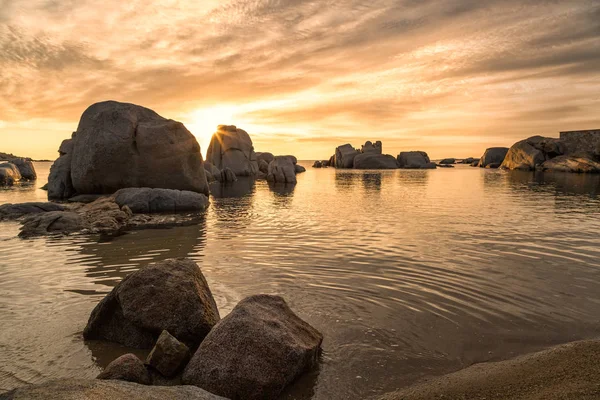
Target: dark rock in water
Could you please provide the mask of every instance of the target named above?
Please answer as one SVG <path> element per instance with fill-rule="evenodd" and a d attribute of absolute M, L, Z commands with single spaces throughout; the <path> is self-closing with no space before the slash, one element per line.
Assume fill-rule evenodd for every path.
<path fill-rule="evenodd" d="M 138 399 L 151 400 L 228 400 L 193 386 L 185 386 L 167 387 L 142 385 L 135 383 L 115 380 L 79 379 L 60 379 L 37 385 L 27 385 L 0 395 L 1 400 L 33 400 L 37 399 L 42 400 L 132 400 Z"/>
<path fill-rule="evenodd" d="M 269 173 L 268 172 L 268 168 L 269 162 L 263 159 L 260 159 L 258 162 L 259 171 L 265 174 Z"/>
<path fill-rule="evenodd" d="M 375 151 L 371 151 L 373 152 L 369 152 L 358 154 L 354 159 L 353 169 L 397 169 L 398 167 L 396 160 L 393 156 L 389 155 L 380 154 Z"/>
<path fill-rule="evenodd" d="M 120 207 L 111 197 L 104 197 L 85 205 L 76 211 L 86 222 L 86 227 L 95 233 L 106 233 L 111 234 L 117 232 L 127 224 L 132 215 L 132 211 L 126 206 Z"/>
<path fill-rule="evenodd" d="M 235 182 L 237 181 L 237 177 L 235 173 L 228 167 L 225 167 L 221 172 L 219 181 L 225 183 L 230 183 Z"/>
<path fill-rule="evenodd" d="M 330 161 L 328 160 L 323 160 L 322 159 L 321 164 L 323 168 L 331 166 L 330 165 Z"/>
<path fill-rule="evenodd" d="M 575 155 L 570 156 L 559 156 L 551 159 L 545 162 L 541 165 L 541 170 L 546 171 L 581 173 L 600 173 L 600 163 L 593 160 L 588 157 L 583 157 Z"/>
<path fill-rule="evenodd" d="M 479 167 L 485 168 L 492 164 L 498 164 L 498 167 L 488 167 L 491 168 L 498 168 L 503 162 L 505 157 L 509 150 L 508 148 L 504 147 L 496 147 L 492 148 L 488 148 L 480 160 Z"/>
<path fill-rule="evenodd" d="M 103 197 L 106 197 L 106 195 L 77 195 L 68 199 L 68 202 L 75 203 L 91 203 Z"/>
<path fill-rule="evenodd" d="M 476 161 L 478 162 L 479 160 L 472 157 L 467 158 L 464 159 L 459 163 L 464 164 L 471 165 L 472 163 Z"/>
<path fill-rule="evenodd" d="M 500 168 L 501 164 L 502 163 L 490 163 L 486 165 L 485 168 L 490 169 L 496 169 Z"/>
<path fill-rule="evenodd" d="M 48 189 L 48 199 L 53 200 L 63 200 L 72 197 L 75 193 L 71 177 L 71 167 L 73 148 L 73 139 L 67 139 L 62 142 L 59 151 L 59 157 L 51 166 L 47 185 Z"/>
<path fill-rule="evenodd" d="M 215 301 L 205 279 L 196 263 L 189 259 L 170 259 L 143 267 L 124 278 L 93 310 L 83 333 L 85 339 L 102 339 L 119 343 L 136 348 L 152 348 L 162 331 L 166 330 L 190 348 L 196 348 L 220 318 Z"/>
<path fill-rule="evenodd" d="M 258 164 L 252 141 L 247 132 L 234 126 L 219 125 L 216 132 L 213 135 L 207 153 L 207 161 L 211 163 L 220 170 L 227 168 L 231 169 L 236 176 L 254 176 L 258 171 Z"/>
<path fill-rule="evenodd" d="M 276 399 L 284 388 L 301 375 L 317 365 L 323 336 L 314 328 L 294 314 L 283 299 L 277 296 L 259 295 L 244 299 L 233 309 L 231 313 L 218 323 L 201 344 L 184 371 L 182 383 L 195 385 L 214 393 L 232 399 Z"/>
<path fill-rule="evenodd" d="M 207 178 L 208 181 L 211 182 L 220 179 L 220 177 L 221 171 L 211 163 L 205 160 L 204 165 L 205 171 Z"/>
<path fill-rule="evenodd" d="M 208 195 L 208 187 L 198 142 L 182 123 L 164 118 L 148 108 L 132 104 L 107 101 L 92 105 L 82 114 L 77 131 L 73 137 L 73 148 L 71 156 L 70 171 L 73 187 L 78 194 L 96 194 L 113 193 L 119 189 L 133 187 L 143 187 L 187 190 Z"/>
<path fill-rule="evenodd" d="M 86 222 L 78 213 L 67 211 L 52 211 L 31 215 L 24 220 L 23 225 L 20 229 L 19 237 L 29 237 L 46 235 L 51 234 L 68 234 L 78 232 L 89 227 Z"/>
<path fill-rule="evenodd" d="M 374 145 L 371 141 L 367 141 L 361 148 L 361 153 L 365 153 L 382 154 L 382 142 L 380 141 L 376 141 Z"/>
<path fill-rule="evenodd" d="M 596 130 L 570 131 L 560 133 L 560 139 L 563 144 L 564 142 L 565 150 L 562 154 L 575 155 L 588 154 L 590 158 L 598 161 L 600 158 L 600 130 L 596 129 Z"/>
<path fill-rule="evenodd" d="M 22 158 L 16 158 L 11 160 L 11 163 L 15 165 L 18 169 L 21 175 L 23 180 L 37 180 L 37 174 L 34 167 L 33 163 L 30 159 Z"/>
<path fill-rule="evenodd" d="M 442 160 L 439 163 L 439 165 L 449 165 L 457 163 L 455 158 L 447 158 Z"/>
<path fill-rule="evenodd" d="M 441 164 L 441 163 L 437 165 L 437 167 L 444 168 L 454 168 L 454 165 L 448 164 Z"/>
<path fill-rule="evenodd" d="M 128 188 L 117 191 L 114 195 L 114 201 L 121 207 L 128 206 L 133 213 L 172 213 L 205 210 L 208 206 L 208 199 L 204 194 L 188 191 L 165 189 L 135 188 Z"/>
<path fill-rule="evenodd" d="M 351 144 L 346 144 L 336 148 L 333 166 L 336 168 L 353 168 L 354 164 L 354 158 L 359 154 L 360 154 L 358 150 L 354 149 Z"/>
<path fill-rule="evenodd" d="M 273 158 L 275 158 L 273 154 L 268 152 L 257 152 L 256 154 L 256 158 L 259 163 L 261 159 L 267 163 L 267 165 L 275 159 Z"/>
<path fill-rule="evenodd" d="M 275 183 L 297 183 L 296 177 L 295 166 L 290 157 L 286 156 L 277 156 L 269 165 L 267 177 L 267 181 Z"/>
<path fill-rule="evenodd" d="M 421 169 L 431 162 L 429 157 L 426 152 L 420 151 L 410 151 L 408 152 L 401 152 L 397 157 L 397 161 L 399 168 L 410 169 Z"/>
<path fill-rule="evenodd" d="M 151 382 L 150 376 L 143 362 L 138 357 L 133 354 L 126 354 L 121 356 L 113 361 L 106 367 L 104 371 L 97 376 L 97 379 L 108 380 L 119 380 L 137 383 L 150 386 Z"/>
<path fill-rule="evenodd" d="M 306 169 L 302 166 L 297 164 L 293 167 L 295 168 L 295 173 L 297 174 L 301 173 L 306 172 Z"/>
<path fill-rule="evenodd" d="M 336 167 L 335 162 L 335 154 L 332 156 L 331 156 L 328 162 L 328 166 L 330 167 L 334 167 L 334 168 Z"/>
<path fill-rule="evenodd" d="M 27 202 L 29 203 L 11 204 L 6 204 L 0 205 L 0 220 L 7 219 L 16 219 L 28 215 L 48 212 L 57 211 L 64 211 L 65 209 L 63 206 L 55 203 L 47 202 Z"/>
<path fill-rule="evenodd" d="M 480 159 L 475 159 L 471 164 L 470 163 L 471 167 L 478 167 L 480 162 Z"/>
<path fill-rule="evenodd" d="M 0 166 L 0 186 L 11 186 L 13 185 L 21 180 L 21 175 L 19 170 L 14 164 L 10 163 L 2 163 Z"/>
<path fill-rule="evenodd" d="M 154 347 L 146 360 L 146 364 L 154 368 L 164 376 L 169 378 L 175 376 L 186 364 L 190 358 L 190 352 L 188 347 L 164 330 L 159 337 Z"/>
<path fill-rule="evenodd" d="M 437 164 L 433 162 L 430 162 L 421 167 L 421 169 L 435 169 L 437 168 Z"/>
<path fill-rule="evenodd" d="M 313 165 L 313 168 L 321 168 L 323 167 L 323 163 L 320 161 L 315 161 Z"/>

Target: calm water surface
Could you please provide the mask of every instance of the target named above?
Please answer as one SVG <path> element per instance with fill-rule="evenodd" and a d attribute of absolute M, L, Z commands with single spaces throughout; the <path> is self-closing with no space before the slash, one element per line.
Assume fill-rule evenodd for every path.
<path fill-rule="evenodd" d="M 61 377 L 95 377 L 103 367 L 127 349 L 112 344 L 82 341 L 82 331 L 95 304 L 126 275 L 147 263 L 170 257 L 190 257 L 197 261 L 210 284 L 223 317 L 241 298 L 258 293 L 282 294 L 298 314 L 325 334 L 321 369 L 297 382 L 283 398 L 292 399 L 359 399 L 400 388 L 426 376 L 447 373 L 480 361 L 502 359 L 557 343 L 600 336 L 600 176 L 504 172 L 459 166 L 453 169 L 373 172 L 307 169 L 295 187 L 271 187 L 265 182 L 240 181 L 233 187 L 216 187 L 205 220 L 198 225 L 170 229 L 137 231 L 115 238 L 83 236 L 18 240 L 18 223 L 0 223 L 0 390 Z M 46 182 L 49 164 L 37 163 L 40 178 L 35 185 L 0 190 L 0 203 L 45 200 L 45 193 L 38 188 Z"/>

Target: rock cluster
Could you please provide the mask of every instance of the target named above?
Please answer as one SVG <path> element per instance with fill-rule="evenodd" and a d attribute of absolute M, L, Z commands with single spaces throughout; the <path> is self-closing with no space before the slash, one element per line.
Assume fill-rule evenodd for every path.
<path fill-rule="evenodd" d="M 20 181 L 31 181 L 37 179 L 37 175 L 33 163 L 30 159 L 20 158 L 12 158 L 9 162 L 0 164 L 0 186 L 11 186 Z"/>
<path fill-rule="evenodd" d="M 488 148 L 480 159 L 478 166 L 482 168 L 495 169 L 500 167 L 509 149 L 504 147 L 494 147 L 492 148 Z"/>

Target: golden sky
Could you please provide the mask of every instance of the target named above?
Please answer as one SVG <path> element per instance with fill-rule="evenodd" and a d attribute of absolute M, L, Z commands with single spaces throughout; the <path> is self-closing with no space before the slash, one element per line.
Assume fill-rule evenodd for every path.
<path fill-rule="evenodd" d="M 383 140 L 384 152 L 396 155 L 401 150 L 425 150 L 432 158 L 480 156 L 486 147 L 511 144 L 520 139 L 537 134 L 556 137 L 560 130 L 600 128 L 600 1 L 444 0 L 128 0 L 0 0 L 0 150 L 35 158 L 56 158 L 59 144 L 75 130 L 80 114 L 92 103 L 109 99 L 145 105 L 166 117 L 182 121 L 199 138 L 203 153 L 217 124 L 235 124 L 251 133 L 257 151 L 294 154 L 301 159 L 329 158 L 336 146 L 348 142 L 358 147 L 367 140 Z"/>

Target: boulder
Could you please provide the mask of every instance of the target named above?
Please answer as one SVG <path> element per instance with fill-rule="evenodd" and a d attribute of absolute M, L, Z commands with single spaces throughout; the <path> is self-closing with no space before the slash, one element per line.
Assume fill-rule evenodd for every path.
<path fill-rule="evenodd" d="M 480 159 L 475 159 L 471 164 L 470 163 L 471 167 L 478 167 L 480 162 Z"/>
<path fill-rule="evenodd" d="M 216 133 L 213 134 L 207 153 L 207 160 L 219 169 L 230 168 L 236 176 L 254 176 L 258 171 L 258 164 L 252 141 L 247 132 L 234 126 L 219 125 Z"/>
<path fill-rule="evenodd" d="M 539 169 L 546 171 L 569 172 L 578 173 L 600 173 L 600 163 L 597 162 L 589 158 L 575 155 L 565 155 L 556 157 L 544 162 Z"/>
<path fill-rule="evenodd" d="M 274 160 L 274 156 L 272 153 L 266 152 L 257 152 L 256 154 L 256 158 L 259 163 L 261 159 L 267 163 L 267 165 Z"/>
<path fill-rule="evenodd" d="M 62 205 L 49 202 L 26 202 L 28 203 L 12 204 L 11 203 L 0 205 L 0 220 L 7 220 L 16 219 L 27 215 L 57 211 L 64 211 L 65 209 Z"/>
<path fill-rule="evenodd" d="M 198 142 L 182 123 L 164 118 L 147 108 L 132 104 L 107 101 L 92 105 L 82 115 L 76 132 L 73 137 L 73 148 L 71 157 L 70 174 L 74 189 L 79 194 L 93 194 L 112 193 L 122 188 L 141 187 L 187 190 L 208 195 L 208 185 Z"/>
<path fill-rule="evenodd" d="M 295 183 L 298 181 L 296 179 L 295 166 L 293 163 L 291 158 L 286 156 L 277 156 L 269 165 L 267 177 L 267 181 L 277 183 Z"/>
<path fill-rule="evenodd" d="M 434 162 L 429 162 L 422 166 L 421 169 L 435 169 L 437 168 L 437 164 Z"/>
<path fill-rule="evenodd" d="M 367 153 L 382 154 L 382 141 L 377 141 L 374 145 L 371 141 L 367 141 L 361 148 L 361 153 Z"/>
<path fill-rule="evenodd" d="M 98 375 L 96 379 L 107 380 L 118 380 L 138 383 L 144 385 L 150 385 L 151 381 L 150 376 L 143 362 L 134 354 L 126 354 L 117 358 L 108 365 L 103 372 Z"/>
<path fill-rule="evenodd" d="M 380 154 L 375 151 L 371 151 L 373 152 L 369 152 L 358 154 L 354 159 L 353 169 L 397 169 L 398 167 L 396 160 L 393 156 Z"/>
<path fill-rule="evenodd" d="M 114 195 L 114 200 L 119 207 L 127 206 L 134 213 L 171 213 L 195 211 L 203 211 L 209 206 L 208 198 L 203 194 L 195 192 L 166 189 L 136 188 L 127 188 L 117 191 Z"/>
<path fill-rule="evenodd" d="M 53 164 L 50 169 L 47 186 L 49 200 L 63 200 L 74 196 L 76 192 L 73 186 L 71 176 L 71 166 L 73 147 L 73 139 L 67 139 L 62 142 L 59 151 L 59 157 Z"/>
<path fill-rule="evenodd" d="M 440 165 L 449 165 L 457 163 L 455 158 L 447 158 L 440 161 L 439 162 Z"/>
<path fill-rule="evenodd" d="M 126 205 L 121 207 L 115 202 L 113 198 L 107 197 L 103 197 L 78 209 L 77 212 L 85 222 L 85 227 L 95 233 L 103 233 L 112 234 L 117 232 L 126 225 L 133 214 L 130 208 Z"/>
<path fill-rule="evenodd" d="M 205 160 L 204 164 L 205 172 L 207 176 L 207 179 L 209 182 L 214 181 L 220 179 L 220 177 L 221 171 L 211 163 Z"/>
<path fill-rule="evenodd" d="M 0 186 L 11 186 L 21 180 L 21 175 L 19 170 L 14 164 L 10 163 L 2 163 L 0 166 Z"/>
<path fill-rule="evenodd" d="M 502 163 L 490 163 L 485 166 L 486 169 L 496 169 L 500 168 L 501 164 Z"/>
<path fill-rule="evenodd" d="M 354 163 L 354 159 L 360 152 L 353 148 L 351 144 L 346 144 L 336 148 L 334 159 L 334 164 L 335 168 L 353 168 Z"/>
<path fill-rule="evenodd" d="M 269 162 L 263 159 L 260 159 L 258 162 L 259 171 L 265 173 L 265 174 L 268 173 L 268 168 Z"/>
<path fill-rule="evenodd" d="M 431 162 L 429 157 L 426 152 L 420 151 L 410 151 L 406 152 L 401 152 L 397 157 L 397 163 L 399 168 L 412 169 L 420 169 L 424 167 Z"/>
<path fill-rule="evenodd" d="M 328 166 L 330 167 L 334 167 L 334 168 L 336 167 L 335 162 L 335 154 L 331 156 L 328 162 Z"/>
<path fill-rule="evenodd" d="M 323 163 L 320 161 L 315 161 L 313 165 L 313 168 L 321 168 L 323 167 Z"/>
<path fill-rule="evenodd" d="M 297 165 L 294 165 L 296 175 L 297 174 L 301 173 L 306 172 L 306 168 L 300 165 L 296 164 Z"/>
<path fill-rule="evenodd" d="M 27 180 L 37 180 L 37 174 L 34 167 L 33 163 L 30 159 L 22 158 L 16 158 L 11 160 L 11 163 L 15 165 L 18 169 L 21 175 L 22 179 Z"/>
<path fill-rule="evenodd" d="M 166 330 L 190 348 L 196 348 L 212 328 L 219 320 L 219 313 L 211 292 L 205 279 L 196 263 L 189 259 L 169 259 L 143 267 L 124 278 L 93 310 L 83 333 L 85 339 L 95 339 L 112 341 L 136 348 L 152 348 L 162 331 Z"/>
<path fill-rule="evenodd" d="M 182 383 L 195 385 L 216 394 L 232 399 L 276 399 L 285 387 L 305 372 L 316 367 L 323 337 L 317 330 L 294 314 L 282 297 L 266 295 L 258 295 L 244 299 L 222 320 L 213 329 L 201 344 L 184 371 Z"/>
<path fill-rule="evenodd" d="M 472 157 L 469 157 L 464 159 L 459 163 L 464 164 L 471 165 L 472 163 L 476 161 L 476 159 Z M 479 161 L 478 159 L 477 161 Z"/>
<path fill-rule="evenodd" d="M 221 182 L 226 183 L 236 182 L 237 181 L 237 177 L 235 173 L 228 167 L 225 167 L 221 172 L 219 178 L 217 179 Z"/>
<path fill-rule="evenodd" d="M 169 387 L 140 385 L 135 383 L 115 380 L 79 379 L 62 379 L 36 385 L 26 385 L 0 395 L 2 400 L 30 400 L 34 399 L 45 400 L 102 400 L 106 399 L 115 400 L 131 400 L 135 399 L 154 400 L 227 400 L 221 397 L 214 395 L 194 386 L 181 386 Z"/>
<path fill-rule="evenodd" d="M 164 376 L 169 378 L 174 376 L 182 369 L 190 358 L 190 352 L 188 347 L 164 330 L 159 337 L 154 347 L 146 360 L 146 364 L 154 368 Z"/>
<path fill-rule="evenodd" d="M 53 234 L 68 234 L 78 232 L 89 227 L 86 222 L 78 213 L 67 211 L 50 211 L 36 214 L 29 216 L 23 221 L 23 225 L 20 229 L 19 237 L 29 237 Z"/>
<path fill-rule="evenodd" d="M 322 167 L 329 167 L 330 165 L 330 164 L 329 160 L 322 160 L 321 163 Z"/>
<path fill-rule="evenodd" d="M 566 149 L 565 145 L 559 139 L 547 138 L 539 136 L 535 136 L 515 143 L 509 150 L 505 157 L 501 167 L 505 169 L 514 170 L 534 170 L 545 161 L 563 154 Z"/>
<path fill-rule="evenodd" d="M 496 164 L 501 165 L 509 149 L 505 147 L 496 147 L 492 148 L 488 148 L 485 152 L 481 158 L 479 163 L 479 167 L 484 168 L 491 164 Z"/>

